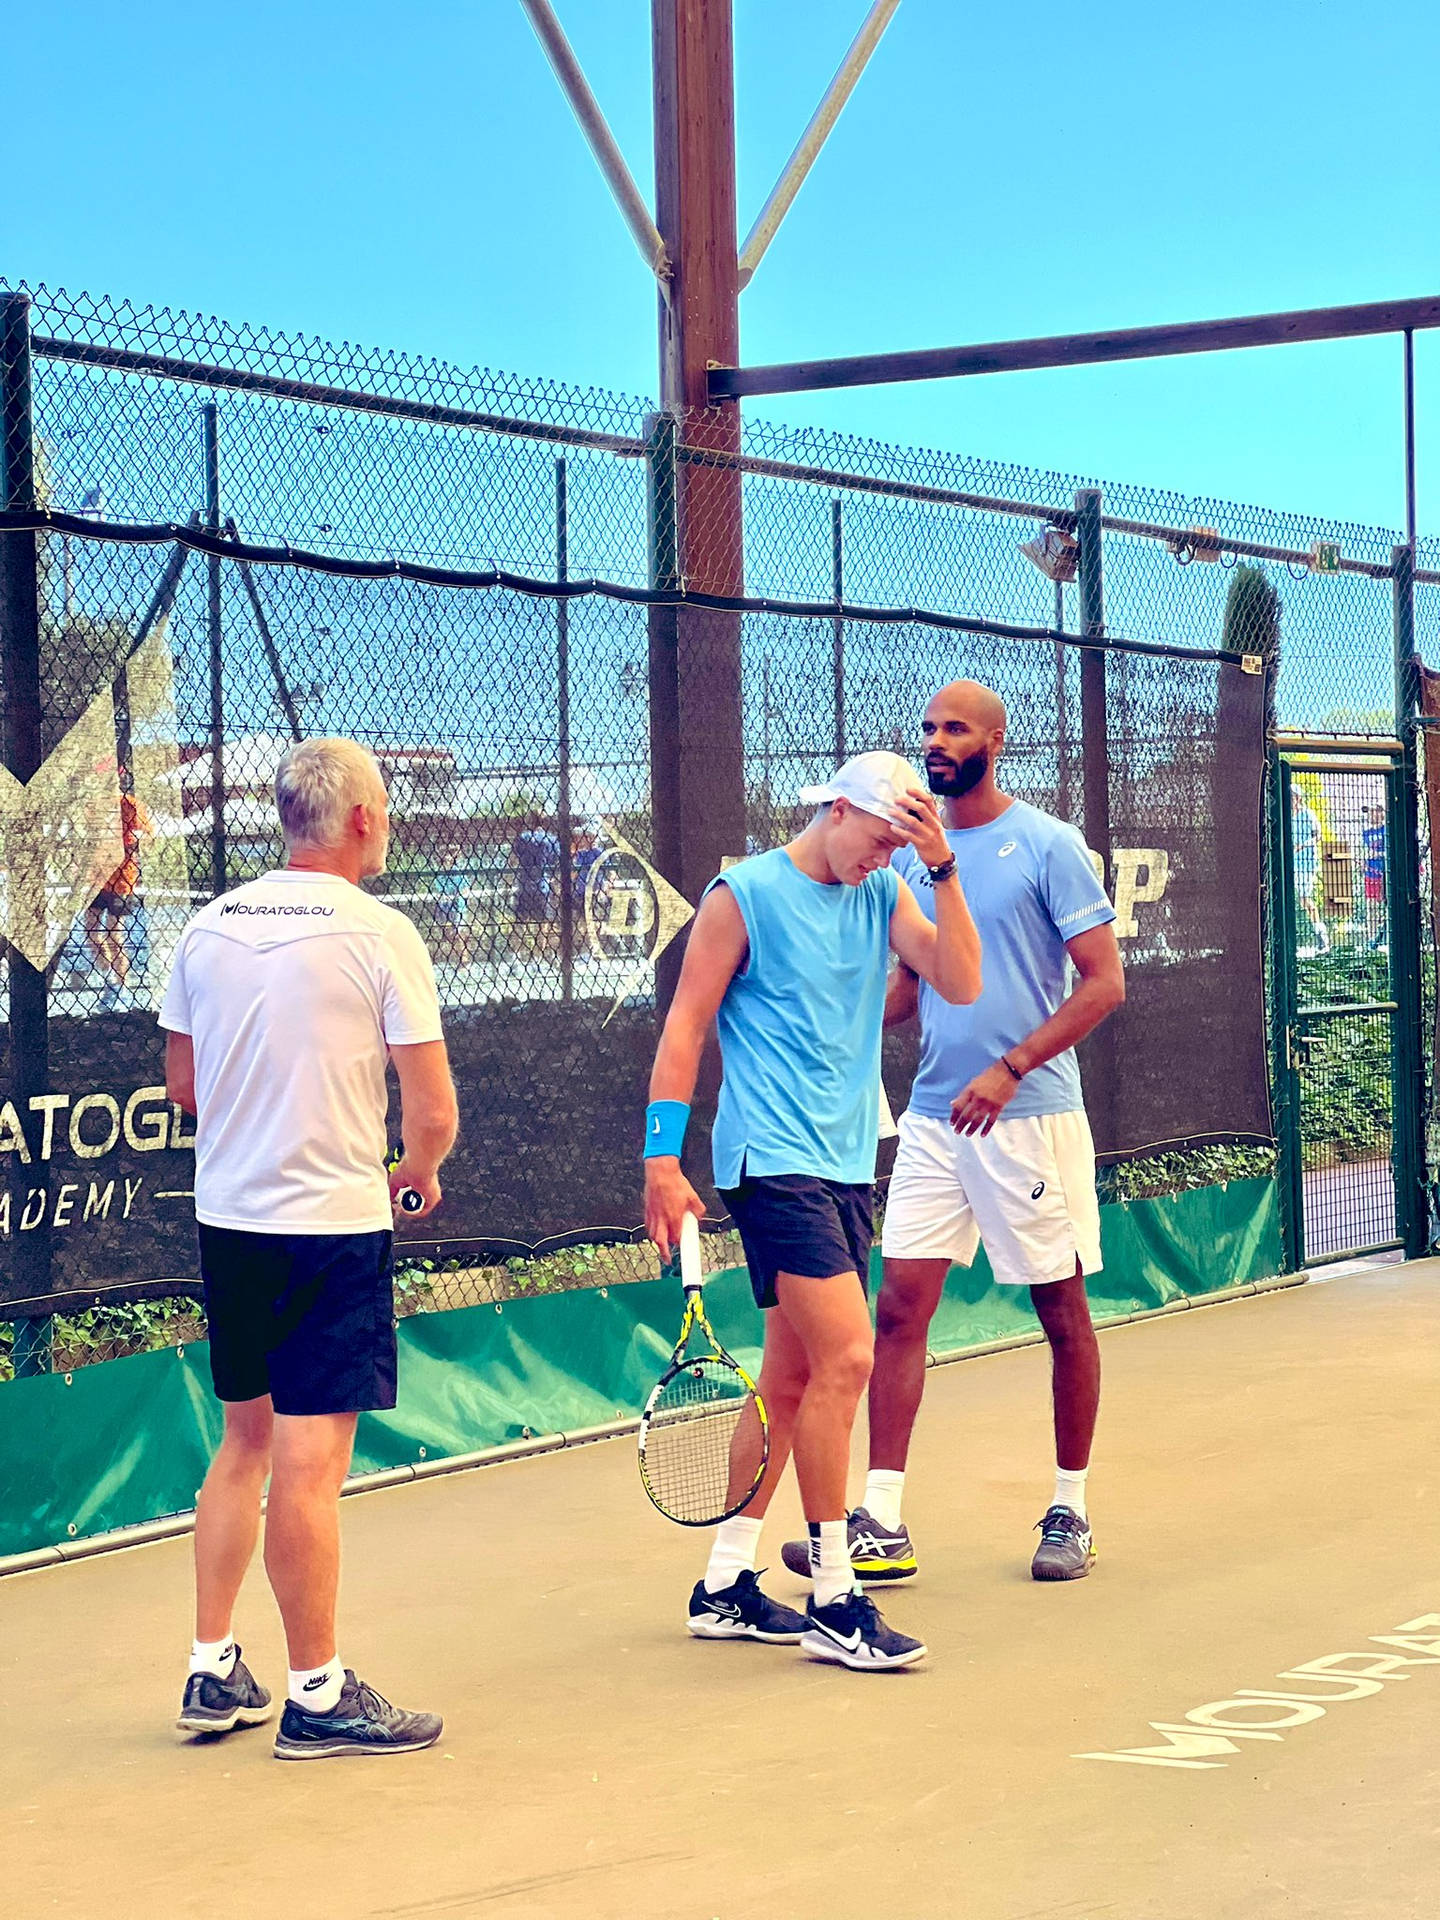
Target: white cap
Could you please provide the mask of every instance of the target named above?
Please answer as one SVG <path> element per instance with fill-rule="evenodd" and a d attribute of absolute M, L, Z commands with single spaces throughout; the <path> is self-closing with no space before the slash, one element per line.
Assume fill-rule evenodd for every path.
<path fill-rule="evenodd" d="M 914 768 L 900 755 L 886 751 L 873 751 L 858 755 L 847 761 L 826 784 L 801 787 L 799 797 L 803 803 L 821 805 L 842 797 L 858 808 L 894 824 L 896 819 L 896 803 L 922 784 Z"/>

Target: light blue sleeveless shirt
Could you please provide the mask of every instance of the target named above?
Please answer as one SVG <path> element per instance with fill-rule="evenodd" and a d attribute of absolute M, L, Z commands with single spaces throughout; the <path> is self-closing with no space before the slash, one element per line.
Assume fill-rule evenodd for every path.
<path fill-rule="evenodd" d="M 714 1179 L 718 1188 L 735 1187 L 742 1176 L 809 1175 L 848 1184 L 870 1183 L 875 1174 L 881 1043 L 891 921 L 900 881 L 888 867 L 871 873 L 858 887 L 817 882 L 801 872 L 782 848 L 742 861 L 710 884 L 729 888 L 743 917 L 749 942 L 748 961 L 728 987 L 717 1016 L 723 1075 L 712 1141 Z"/>

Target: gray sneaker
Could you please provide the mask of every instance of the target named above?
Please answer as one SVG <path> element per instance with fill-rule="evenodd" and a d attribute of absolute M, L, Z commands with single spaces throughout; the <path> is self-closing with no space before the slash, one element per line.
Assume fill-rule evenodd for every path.
<path fill-rule="evenodd" d="M 242 1727 L 256 1726 L 270 1719 L 274 1710 L 270 1692 L 256 1681 L 241 1657 L 241 1650 L 237 1644 L 235 1658 L 228 1679 L 206 1672 L 192 1674 L 187 1680 L 176 1725 L 180 1731 L 197 1735 L 223 1735 Z"/>
<path fill-rule="evenodd" d="M 863 1506 L 847 1515 L 849 1549 L 852 1568 L 857 1579 L 865 1584 L 897 1581 L 913 1577 L 919 1569 L 911 1538 L 903 1522 L 895 1529 L 883 1528 Z M 808 1540 L 786 1542 L 782 1549 L 782 1562 L 789 1571 L 801 1578 L 808 1578 L 811 1572 Z"/>
<path fill-rule="evenodd" d="M 1064 1505 L 1051 1506 L 1037 1526 L 1043 1536 L 1032 1560 L 1031 1572 L 1034 1579 L 1041 1581 L 1073 1580 L 1085 1577 L 1094 1565 L 1096 1554 L 1090 1527 L 1074 1510 Z"/>

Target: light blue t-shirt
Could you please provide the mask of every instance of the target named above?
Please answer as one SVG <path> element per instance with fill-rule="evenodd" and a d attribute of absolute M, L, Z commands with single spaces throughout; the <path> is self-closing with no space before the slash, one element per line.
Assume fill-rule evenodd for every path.
<path fill-rule="evenodd" d="M 1067 940 L 1116 918 L 1079 831 L 1027 804 L 1016 800 L 996 820 L 976 828 L 947 830 L 959 877 L 981 940 L 983 991 L 973 1005 L 952 1007 L 922 980 L 918 988 L 923 1052 L 909 1103 L 911 1112 L 948 1120 L 954 1098 L 968 1082 L 1052 1017 L 1067 993 Z M 1082 1108 L 1080 1073 L 1073 1049 L 1028 1072 L 1003 1112 L 1006 1119 L 1066 1112 Z M 894 856 L 893 867 L 910 885 L 927 917 L 935 918 L 934 896 L 925 866 L 908 846 Z"/>
<path fill-rule="evenodd" d="M 745 922 L 750 951 L 743 969 L 733 978 L 717 1013 L 723 1075 L 712 1139 L 713 1169 L 717 1188 L 734 1188 L 742 1177 L 802 1174 L 854 1185 L 870 1182 L 875 1176 L 881 1043 L 891 920 L 900 884 L 890 867 L 874 871 L 858 886 L 820 883 L 803 874 L 782 848 L 739 862 L 711 884 L 729 887 Z"/>

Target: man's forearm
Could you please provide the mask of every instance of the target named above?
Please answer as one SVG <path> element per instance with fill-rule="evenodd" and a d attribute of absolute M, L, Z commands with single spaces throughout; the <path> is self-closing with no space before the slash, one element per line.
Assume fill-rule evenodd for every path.
<path fill-rule="evenodd" d="M 418 1117 L 401 1116 L 405 1159 L 414 1167 L 430 1172 L 437 1171 L 454 1146 L 458 1130 L 458 1118 L 453 1110 L 447 1113 L 426 1114 Z"/>
<path fill-rule="evenodd" d="M 688 1105 L 692 1101 L 699 1072 L 705 1037 L 704 1030 L 696 1030 L 692 1023 L 672 1015 L 666 1023 L 657 1052 L 650 1081 L 648 1097 L 650 1101 L 676 1101 Z"/>
<path fill-rule="evenodd" d="M 1117 991 L 1115 984 L 1104 977 L 1082 980 L 1054 1014 L 1022 1042 L 1008 1049 L 1005 1056 L 1023 1075 L 1074 1047 L 1094 1030 L 1123 1001 L 1123 991 Z"/>

